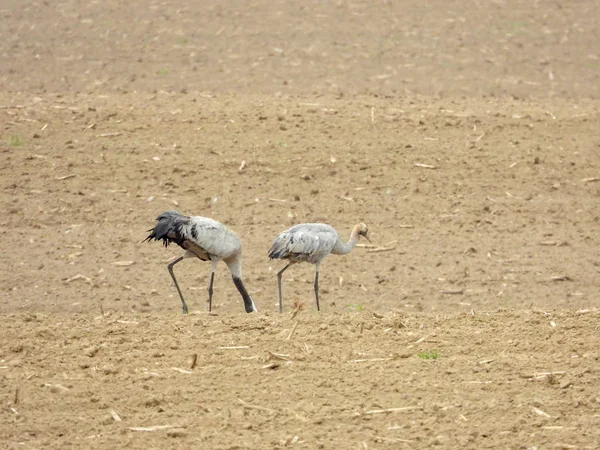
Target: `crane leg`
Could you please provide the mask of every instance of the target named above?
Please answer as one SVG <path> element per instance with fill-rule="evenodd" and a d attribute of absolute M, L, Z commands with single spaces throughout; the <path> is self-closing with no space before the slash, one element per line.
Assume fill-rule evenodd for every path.
<path fill-rule="evenodd" d="M 292 263 L 289 263 L 281 270 L 277 273 L 278 287 L 279 308 L 279 312 L 281 313 L 283 312 L 282 291 L 282 286 L 281 282 L 282 278 L 282 274 L 287 270 Z"/>
<path fill-rule="evenodd" d="M 168 265 L 168 269 L 171 276 L 173 280 L 182 302 L 183 308 L 183 314 L 187 314 L 188 312 L 188 308 L 176 279 L 176 278 L 173 271 L 173 266 L 184 259 L 184 258 L 185 257 L 181 256 Z"/>
<path fill-rule="evenodd" d="M 314 289 L 315 293 L 317 309 L 317 311 L 320 311 L 319 299 L 319 295 L 318 290 L 319 292 L 318 281 L 319 277 L 319 273 L 318 269 L 315 273 Z"/>
<path fill-rule="evenodd" d="M 211 275 L 209 285 L 208 287 L 209 299 L 208 311 L 210 312 L 212 308 L 212 304 L 213 288 L 214 277 L 215 273 L 211 271 Z"/>
<path fill-rule="evenodd" d="M 215 258 L 211 258 L 211 275 L 208 288 L 209 299 L 208 303 L 208 311 L 210 312 L 212 309 L 212 304 L 213 288 L 214 278 L 217 267 L 219 261 L 220 260 Z"/>

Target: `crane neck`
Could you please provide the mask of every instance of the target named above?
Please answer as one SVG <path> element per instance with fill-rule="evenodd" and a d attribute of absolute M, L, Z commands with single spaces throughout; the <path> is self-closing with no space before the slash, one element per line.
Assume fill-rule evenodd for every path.
<path fill-rule="evenodd" d="M 256 312 L 257 309 L 242 280 L 242 261 L 241 254 L 237 254 L 233 259 L 225 261 L 231 273 L 233 281 L 241 296 L 244 302 L 245 309 L 247 313 Z"/>
<path fill-rule="evenodd" d="M 332 253 L 341 255 L 350 253 L 352 251 L 359 239 L 359 231 L 356 227 L 352 230 L 349 241 L 344 244 L 338 236 L 338 241 L 332 252 Z"/>
<path fill-rule="evenodd" d="M 233 277 L 236 278 L 241 279 L 242 277 L 242 261 L 241 254 L 239 254 L 234 257 L 230 259 L 225 261 Z"/>
<path fill-rule="evenodd" d="M 257 309 L 252 299 L 246 289 L 241 279 L 236 277 L 235 275 L 232 275 L 233 281 L 235 285 L 242 297 L 244 302 L 245 309 L 247 313 L 256 312 Z"/>

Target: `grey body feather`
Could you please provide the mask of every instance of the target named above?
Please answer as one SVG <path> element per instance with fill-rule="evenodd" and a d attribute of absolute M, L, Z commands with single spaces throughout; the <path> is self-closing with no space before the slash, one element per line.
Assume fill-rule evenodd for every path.
<path fill-rule="evenodd" d="M 338 249 L 343 251 L 344 244 L 336 230 L 332 226 L 321 223 L 303 223 L 295 226 L 283 232 L 275 239 L 269 252 L 269 257 L 273 259 L 286 259 L 292 262 L 308 262 L 314 264 L 320 263 L 329 253 L 338 253 Z"/>

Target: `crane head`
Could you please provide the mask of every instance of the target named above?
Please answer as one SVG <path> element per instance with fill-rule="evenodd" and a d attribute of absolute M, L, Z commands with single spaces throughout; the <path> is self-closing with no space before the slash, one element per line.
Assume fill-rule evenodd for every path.
<path fill-rule="evenodd" d="M 367 225 L 363 223 L 359 223 L 356 227 L 358 230 L 358 235 L 361 236 L 365 237 L 369 242 L 371 242 L 368 236 L 368 229 Z"/>

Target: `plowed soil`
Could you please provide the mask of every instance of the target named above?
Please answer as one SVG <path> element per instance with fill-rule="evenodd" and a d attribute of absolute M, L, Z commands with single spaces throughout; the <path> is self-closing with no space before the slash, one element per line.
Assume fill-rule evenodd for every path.
<path fill-rule="evenodd" d="M 3 255 L 0 259 L 0 448 L 351 448 L 600 448 L 600 123 L 599 8 L 595 1 L 568 5 L 545 2 L 215 2 L 137 2 L 5 2 L 0 11 L 1 234 Z M 160 212 L 171 209 L 220 220 L 237 232 L 243 241 L 244 281 L 260 312 L 248 316 L 224 263 L 217 270 L 212 313 L 206 312 L 210 264 L 189 259 L 174 268 L 192 313 L 184 316 L 166 265 L 183 251 L 142 242 Z M 350 255 L 327 257 L 320 271 L 321 312 L 315 311 L 312 265 L 296 265 L 283 274 L 284 314 L 277 313 L 277 272 L 284 264 L 266 257 L 272 240 L 284 229 L 301 222 L 329 222 L 346 240 L 355 222 L 366 222 L 373 245 L 362 240 Z"/>

